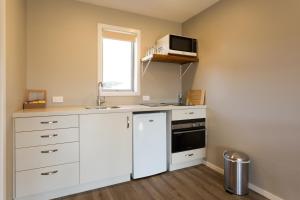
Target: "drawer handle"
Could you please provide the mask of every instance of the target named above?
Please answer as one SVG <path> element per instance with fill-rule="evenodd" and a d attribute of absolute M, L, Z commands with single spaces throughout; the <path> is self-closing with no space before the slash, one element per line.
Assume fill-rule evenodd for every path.
<path fill-rule="evenodd" d="M 59 135 L 57 134 L 54 134 L 50 135 L 45 135 L 39 136 L 42 138 L 48 138 L 57 137 Z"/>
<path fill-rule="evenodd" d="M 186 112 L 185 114 L 193 115 L 195 113 L 193 112 Z"/>
<path fill-rule="evenodd" d="M 43 121 L 39 123 L 43 124 L 55 124 L 59 122 L 57 121 Z"/>
<path fill-rule="evenodd" d="M 193 152 L 192 154 L 188 154 L 184 155 L 189 157 L 194 156 Z"/>
<path fill-rule="evenodd" d="M 54 150 L 49 150 L 41 151 L 41 153 L 45 154 L 48 153 L 46 154 L 50 153 L 53 153 L 58 151 L 58 149 L 52 149 Z"/>
<path fill-rule="evenodd" d="M 53 170 L 55 171 L 41 173 L 41 175 L 46 176 L 50 175 L 54 175 L 54 174 L 58 173 L 58 170 Z"/>
<path fill-rule="evenodd" d="M 149 122 L 154 122 L 154 120 L 149 120 Z"/>

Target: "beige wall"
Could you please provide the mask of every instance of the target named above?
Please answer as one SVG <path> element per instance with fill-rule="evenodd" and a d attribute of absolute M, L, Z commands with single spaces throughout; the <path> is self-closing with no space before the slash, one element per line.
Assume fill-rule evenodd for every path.
<path fill-rule="evenodd" d="M 299 24 L 300 14 L 300 0 L 289 0 L 285 1 L 279 0 L 266 1 L 258 0 L 245 1 L 239 0 L 224 0 L 204 12 L 184 23 L 182 33 L 198 38 L 200 45 L 200 61 L 197 69 L 193 69 L 185 79 L 186 83 L 184 87 L 203 88 L 207 89 L 208 119 L 208 161 L 222 167 L 222 153 L 224 149 L 235 149 L 243 151 L 250 155 L 252 160 L 251 169 L 251 183 L 287 200 L 299 199 L 300 193 L 299 189 L 300 181 L 300 150 L 299 146 L 300 136 L 299 106 L 300 98 L 299 86 L 300 64 L 300 28 Z"/>
<path fill-rule="evenodd" d="M 6 108 L 5 100 L 5 87 L 6 83 L 5 82 L 6 78 L 5 71 L 5 64 L 6 66 L 5 55 L 6 50 L 5 43 L 5 32 L 6 28 L 5 24 L 6 12 L 5 2 L 4 0 L 0 0 L 0 200 L 5 200 L 6 190 L 5 186 L 6 180 L 5 176 L 6 162 L 6 125 L 5 120 L 6 116 L 5 112 Z"/>
<path fill-rule="evenodd" d="M 152 46 L 158 38 L 168 33 L 181 33 L 181 24 L 138 15 L 102 7 L 95 6 L 78 2 L 71 0 L 28 0 L 28 30 L 28 44 L 27 53 L 28 57 L 27 84 L 28 88 L 37 89 L 46 89 L 48 93 L 49 106 L 54 106 L 50 101 L 52 96 L 65 96 L 65 103 L 62 105 L 84 105 L 95 104 L 97 89 L 97 23 L 102 23 L 127 27 L 141 30 L 142 44 L 142 55 L 144 55 L 147 48 Z M 178 75 L 179 71 L 178 67 L 172 64 L 166 65 L 153 63 L 150 67 L 149 71 L 144 78 L 142 82 L 142 94 L 151 96 L 153 100 L 176 100 L 177 94 L 179 88 Z M 115 104 L 139 103 L 142 97 L 115 97 L 113 98 L 107 98 L 108 103 Z"/>
<path fill-rule="evenodd" d="M 12 199 L 12 134 L 13 136 L 12 127 L 13 127 L 12 120 L 12 113 L 17 110 L 21 109 L 24 98 L 25 89 L 26 85 L 26 1 L 22 0 L 7 0 L 6 3 L 6 26 L 6 58 L 7 66 L 6 83 L 6 94 L 7 124 L 7 143 L 6 141 L 7 149 L 7 174 L 7 199 Z"/>

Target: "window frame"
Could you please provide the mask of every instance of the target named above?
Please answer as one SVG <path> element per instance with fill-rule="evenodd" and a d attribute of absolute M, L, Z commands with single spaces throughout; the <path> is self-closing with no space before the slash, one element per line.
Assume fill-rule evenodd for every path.
<path fill-rule="evenodd" d="M 136 34 L 136 42 L 134 50 L 135 50 L 134 59 L 133 77 L 133 89 L 132 91 L 124 90 L 105 90 L 102 88 L 100 88 L 100 91 L 103 96 L 139 96 L 140 94 L 140 56 L 141 32 L 140 30 L 129 28 L 99 23 L 98 26 L 98 82 L 102 82 L 103 80 L 103 30 L 108 30 L 127 33 L 131 33 Z"/>

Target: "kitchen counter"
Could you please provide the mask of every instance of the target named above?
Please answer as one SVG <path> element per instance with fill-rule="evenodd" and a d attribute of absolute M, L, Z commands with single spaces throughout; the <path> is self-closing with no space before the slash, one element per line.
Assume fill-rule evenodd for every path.
<path fill-rule="evenodd" d="M 163 111 L 175 110 L 188 109 L 197 109 L 201 108 L 205 109 L 207 105 L 187 106 L 182 106 L 168 105 L 152 107 L 143 105 L 119 105 L 120 108 L 104 109 L 97 109 L 93 108 L 89 109 L 86 109 L 87 106 L 82 106 L 72 107 L 68 106 L 62 107 L 55 107 L 39 109 L 32 109 L 22 110 L 18 111 L 13 114 L 13 118 L 35 117 L 39 116 L 60 115 L 84 114 L 110 113 L 132 112 Z"/>
<path fill-rule="evenodd" d="M 167 130 L 168 148 L 171 148 L 171 120 L 177 121 L 182 120 L 190 120 L 206 118 L 206 105 L 190 106 L 158 104 L 152 104 L 148 105 L 121 105 L 117 107 L 112 106 L 104 109 L 98 109 L 94 106 L 60 107 L 56 107 L 40 109 L 21 110 L 13 114 L 14 120 L 14 171 L 15 199 L 20 200 L 43 200 L 51 199 L 121 183 L 126 181 L 130 181 L 133 167 L 132 165 L 134 124 L 136 124 L 133 114 L 137 112 L 166 111 L 169 117 L 162 119 L 167 121 L 148 119 L 146 127 L 149 132 L 150 123 L 153 131 L 160 129 L 155 126 L 156 123 L 162 123 L 166 124 Z M 168 155 L 169 170 L 174 170 L 192 166 L 202 163 L 202 160 L 205 156 L 205 148 L 202 148 Z M 28 180 L 34 180 L 31 184 L 27 184 Z M 163 149 L 170 153 L 171 149 L 166 150 L 165 146 Z"/>

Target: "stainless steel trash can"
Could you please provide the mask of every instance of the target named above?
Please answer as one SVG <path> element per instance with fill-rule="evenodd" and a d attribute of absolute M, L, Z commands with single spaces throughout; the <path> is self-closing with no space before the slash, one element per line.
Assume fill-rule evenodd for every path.
<path fill-rule="evenodd" d="M 248 194 L 248 186 L 249 166 L 250 160 L 248 156 L 245 154 L 240 152 L 232 151 L 225 151 L 223 155 L 224 159 L 224 186 L 225 190 L 231 193 L 239 195 L 244 195 Z"/>

